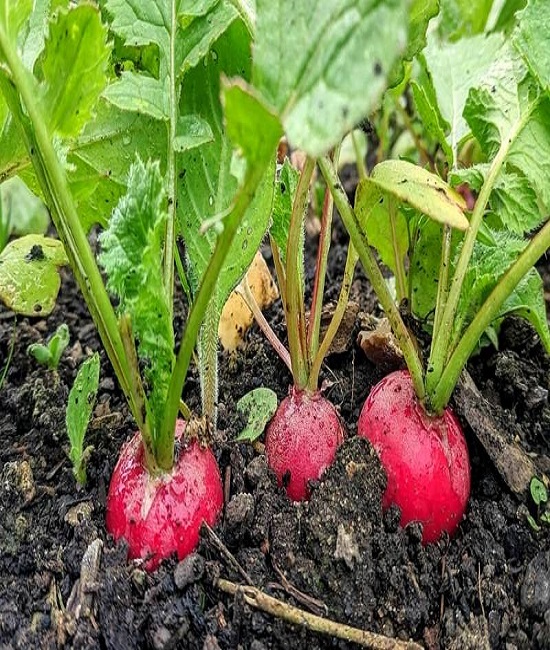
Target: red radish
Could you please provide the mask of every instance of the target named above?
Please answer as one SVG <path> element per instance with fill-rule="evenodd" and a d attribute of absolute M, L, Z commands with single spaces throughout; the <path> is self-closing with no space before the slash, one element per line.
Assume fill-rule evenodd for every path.
<path fill-rule="evenodd" d="M 213 453 L 207 448 L 203 449 L 195 439 L 181 450 L 171 472 L 153 478 L 145 468 L 142 438 L 139 431 L 123 449 L 112 476 L 107 499 L 106 523 L 108 532 L 117 540 L 124 537 L 129 546 L 129 558 L 145 558 L 147 570 L 154 570 L 162 560 L 175 552 L 181 560 L 196 547 L 202 522 L 206 521 L 210 526 L 215 523 L 223 504 L 223 491 L 219 469 Z M 185 420 L 177 420 L 175 438 L 180 440 L 186 425 Z"/>
<path fill-rule="evenodd" d="M 289 498 L 297 501 L 309 498 L 309 481 L 318 480 L 333 460 L 338 446 L 343 442 L 344 430 L 334 406 L 317 391 L 313 393 L 291 387 L 288 395 L 280 404 L 266 431 L 265 448 L 268 465 L 274 470 L 280 485 L 285 484 Z"/>
<path fill-rule="evenodd" d="M 390 373 L 373 388 L 363 407 L 358 424 L 358 434 L 368 439 L 377 451 L 387 474 L 388 482 L 383 499 L 384 508 L 396 503 L 401 511 L 401 525 L 417 520 L 423 524 L 423 543 L 437 541 L 444 530 L 453 535 L 465 512 L 470 490 L 470 466 L 467 446 L 460 424 L 450 408 L 446 408 L 441 417 L 432 417 L 427 414 L 415 395 L 409 372 L 403 370 Z"/>

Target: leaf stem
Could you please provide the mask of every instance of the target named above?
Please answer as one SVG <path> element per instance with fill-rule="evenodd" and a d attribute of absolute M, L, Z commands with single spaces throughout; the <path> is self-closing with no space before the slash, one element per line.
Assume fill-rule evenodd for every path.
<path fill-rule="evenodd" d="M 250 288 L 246 274 L 241 283 L 236 290 L 252 313 L 258 325 L 269 342 L 290 371 L 292 372 L 291 362 L 289 353 L 272 328 L 264 316 Z"/>
<path fill-rule="evenodd" d="M 435 310 L 433 332 L 433 337 L 432 341 L 437 338 L 441 323 L 442 315 L 446 305 L 449 289 L 450 262 L 452 230 L 447 224 L 443 224 L 440 268 L 438 276 L 438 285 Z"/>
<path fill-rule="evenodd" d="M 218 277 L 241 221 L 256 192 L 268 165 L 255 165 L 250 171 L 244 185 L 238 191 L 232 211 L 224 221 L 224 229 L 222 235 L 218 237 L 214 251 L 202 279 L 189 313 L 185 329 L 171 378 L 167 396 L 165 415 L 157 437 L 157 462 L 162 469 L 169 470 L 173 465 L 175 424 L 179 408 L 182 391 L 200 327 L 207 307 L 214 291 Z"/>
<path fill-rule="evenodd" d="M 313 293 L 307 332 L 307 348 L 310 364 L 316 355 L 319 347 L 319 342 L 321 318 L 328 257 L 331 239 L 332 229 L 332 217 L 334 204 L 331 192 L 327 189 L 325 192 L 321 223 L 314 281 Z"/>
<path fill-rule="evenodd" d="M 308 387 L 311 392 L 315 391 L 318 387 L 320 370 L 323 362 L 337 333 L 348 305 L 350 291 L 356 265 L 359 257 L 351 241 L 348 247 L 343 279 L 337 303 L 331 320 L 324 337 L 314 358 L 310 370 Z"/>
<path fill-rule="evenodd" d="M 464 279 L 473 250 L 479 228 L 481 224 L 489 198 L 500 173 L 511 146 L 520 132 L 527 122 L 536 105 L 535 101 L 526 112 L 520 116 L 508 134 L 503 140 L 490 168 L 476 203 L 471 219 L 469 228 L 464 239 L 456 268 L 442 315 L 440 325 L 433 339 L 426 376 L 426 390 L 429 397 L 427 406 L 430 410 L 434 408 L 431 402 L 437 386 L 441 380 L 449 353 L 449 345 L 453 331 L 453 325 Z"/>
<path fill-rule="evenodd" d="M 416 347 L 402 319 L 398 309 L 390 293 L 383 276 L 362 229 L 342 187 L 337 173 L 330 159 L 326 156 L 318 160 L 319 167 L 334 197 L 334 201 L 354 247 L 356 249 L 365 271 L 388 319 L 402 351 L 407 365 L 416 394 L 420 400 L 424 399 L 425 393 L 422 364 Z"/>
<path fill-rule="evenodd" d="M 215 430 L 217 423 L 218 370 L 218 327 L 219 319 L 216 300 L 210 300 L 206 309 L 198 340 L 200 379 L 202 402 L 202 414 L 207 417 Z"/>
<path fill-rule="evenodd" d="M 390 195 L 389 198 L 389 217 L 391 232 L 392 246 L 395 265 L 396 288 L 398 304 L 407 296 L 407 289 L 406 274 L 404 266 L 404 260 L 399 256 L 398 242 L 396 228 L 396 202 L 394 197 Z"/>
<path fill-rule="evenodd" d="M 301 263 L 300 246 L 302 241 L 304 216 L 307 205 L 310 181 L 315 167 L 315 159 L 308 156 L 305 163 L 297 188 L 290 220 L 286 259 L 286 308 L 285 312 L 294 384 L 299 389 L 304 389 L 308 381 L 308 361 L 305 317 L 303 267 Z"/>
<path fill-rule="evenodd" d="M 286 273 L 281 258 L 277 244 L 270 234 L 269 237 L 273 260 L 282 304 L 284 312 L 286 313 Z"/>
<path fill-rule="evenodd" d="M 448 402 L 462 370 L 483 333 L 498 314 L 499 309 L 524 277 L 550 246 L 550 219 L 530 242 L 518 258 L 500 279 L 460 339 L 458 344 L 446 364 L 440 380 L 431 396 L 431 406 L 436 413 L 441 412 Z"/>
<path fill-rule="evenodd" d="M 168 216 L 166 224 L 163 273 L 164 277 L 164 283 L 167 294 L 171 319 L 173 314 L 174 276 L 175 233 L 176 195 L 176 154 L 174 146 L 177 130 L 178 104 L 178 93 L 176 88 L 177 80 L 177 74 L 175 60 L 175 42 L 178 25 L 177 21 L 176 0 L 170 0 L 170 33 L 169 56 L 169 119 L 167 125 L 167 210 Z"/>

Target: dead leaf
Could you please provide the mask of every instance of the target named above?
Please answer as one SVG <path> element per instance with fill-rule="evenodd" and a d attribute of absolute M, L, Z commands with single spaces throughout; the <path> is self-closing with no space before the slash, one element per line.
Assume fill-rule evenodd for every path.
<path fill-rule="evenodd" d="M 241 296 L 234 290 L 229 297 L 222 311 L 218 331 L 219 338 L 224 349 L 228 351 L 234 351 L 242 341 L 246 332 L 253 322 L 254 318 L 252 313 Z M 249 287 L 259 307 L 263 310 L 269 307 L 278 296 L 278 290 L 262 254 L 258 251 L 246 275 Z"/>

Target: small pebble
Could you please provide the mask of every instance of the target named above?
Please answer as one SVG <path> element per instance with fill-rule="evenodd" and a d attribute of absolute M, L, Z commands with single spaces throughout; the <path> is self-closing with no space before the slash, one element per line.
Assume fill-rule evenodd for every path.
<path fill-rule="evenodd" d="M 550 608 L 550 551 L 538 554 L 529 564 L 526 571 L 521 589 L 521 606 L 529 610 L 534 614 L 542 617 Z"/>
<path fill-rule="evenodd" d="M 72 506 L 67 512 L 64 517 L 64 521 L 70 525 L 75 527 L 85 521 L 89 520 L 93 512 L 94 508 L 92 501 L 84 501 Z"/>
<path fill-rule="evenodd" d="M 249 482 L 252 487 L 256 487 L 259 483 L 266 475 L 268 470 L 266 461 L 264 456 L 257 456 L 249 463 L 245 471 L 246 478 Z"/>
<path fill-rule="evenodd" d="M 205 565 L 204 558 L 195 552 L 178 563 L 174 571 L 174 581 L 178 589 L 183 589 L 189 585 L 198 581 L 204 576 Z"/>
<path fill-rule="evenodd" d="M 254 511 L 254 498 L 251 494 L 245 493 L 241 493 L 232 497 L 226 507 L 225 520 L 226 526 L 229 528 L 235 528 L 249 525 L 253 519 Z"/>
<path fill-rule="evenodd" d="M 5 490 L 14 489 L 20 493 L 26 502 L 30 501 L 34 498 L 36 491 L 32 470 L 28 460 L 7 462 L 4 466 L 1 476 L 1 480 Z"/>

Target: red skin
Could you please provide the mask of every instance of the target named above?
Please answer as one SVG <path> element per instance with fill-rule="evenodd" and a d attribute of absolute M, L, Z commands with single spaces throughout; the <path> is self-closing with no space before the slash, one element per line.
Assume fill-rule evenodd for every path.
<path fill-rule="evenodd" d="M 441 417 L 431 417 L 424 410 L 416 397 L 408 371 L 397 371 L 388 375 L 373 388 L 363 407 L 358 424 L 358 434 L 368 439 L 377 451 L 388 477 L 388 483 L 383 499 L 384 509 L 395 503 L 401 509 L 401 522 L 403 526 L 415 520 L 423 524 L 423 543 L 436 542 L 444 531 L 452 535 L 457 528 L 465 512 L 470 491 L 470 466 L 467 445 L 459 421 L 448 406 Z"/>
<path fill-rule="evenodd" d="M 153 479 L 144 467 L 144 451 L 141 436 L 138 432 L 123 448 L 112 476 L 107 499 L 106 526 L 116 541 L 123 537 L 129 545 L 129 559 L 140 558 L 147 559 L 145 566 L 148 570 L 156 569 L 161 560 L 176 552 L 180 560 L 192 552 L 198 543 L 200 528 L 203 521 L 213 526 L 223 506 L 223 491 L 219 469 L 213 453 L 208 448 L 202 449 L 195 439 L 182 449 L 171 472 Z M 176 422 L 176 439 L 181 438 L 186 424 L 182 419 Z"/>
<path fill-rule="evenodd" d="M 275 472 L 279 485 L 285 485 L 289 497 L 295 501 L 307 499 L 310 494 L 308 483 L 313 480 L 318 480 L 329 465 L 333 462 L 337 448 L 344 440 L 344 430 L 339 417 L 333 405 L 318 392 L 311 394 L 291 387 L 288 395 L 280 404 L 266 431 L 265 446 L 267 462 Z"/>

